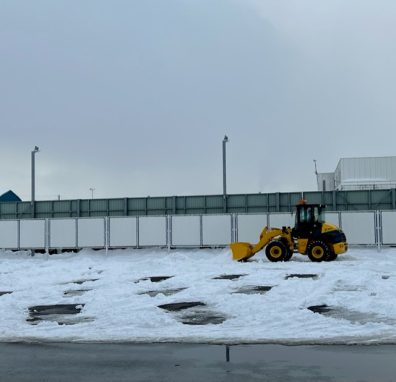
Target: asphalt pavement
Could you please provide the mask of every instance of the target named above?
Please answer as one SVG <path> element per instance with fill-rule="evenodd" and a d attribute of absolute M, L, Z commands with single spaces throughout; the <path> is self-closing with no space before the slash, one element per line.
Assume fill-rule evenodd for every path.
<path fill-rule="evenodd" d="M 236 345 L 232 346 L 195 344 L 84 344 L 62 343 L 33 344 L 17 343 L 1 343 L 0 348 L 0 381 L 12 382 L 39 381 L 71 381 L 75 382 L 84 381 L 95 382 L 108 381 L 170 381 L 174 382 L 215 381 L 299 381 L 303 382 L 334 381 L 362 382 L 367 381 L 396 381 L 396 345 L 366 346 L 293 346 L 271 345 Z"/>

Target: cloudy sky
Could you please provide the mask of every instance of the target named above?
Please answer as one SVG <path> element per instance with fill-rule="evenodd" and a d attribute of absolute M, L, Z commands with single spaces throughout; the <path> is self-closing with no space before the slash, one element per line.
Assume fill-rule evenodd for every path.
<path fill-rule="evenodd" d="M 0 107 L 1 149 L 0 186 L 2 190 L 12 189 L 24 199 L 30 199 L 30 153 L 36 144 L 41 149 L 36 158 L 36 199 L 88 198 L 93 187 L 95 197 L 110 197 L 205 194 L 222 194 L 222 164 L 221 147 L 224 134 L 229 136 L 227 147 L 229 193 L 245 193 L 314 190 L 316 186 L 312 160 L 317 158 L 319 171 L 333 171 L 340 157 L 396 155 L 396 2 L 392 0 L 86 0 L 0 0 Z"/>

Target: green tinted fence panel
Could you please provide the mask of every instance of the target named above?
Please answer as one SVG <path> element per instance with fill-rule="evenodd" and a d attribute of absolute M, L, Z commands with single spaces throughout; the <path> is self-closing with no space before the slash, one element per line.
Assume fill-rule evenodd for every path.
<path fill-rule="evenodd" d="M 170 196 L 162 197 L 128 198 L 100 199 L 35 201 L 34 206 L 29 202 L 0 202 L 0 219 L 50 218 L 55 217 L 128 216 L 198 214 L 246 213 L 285 212 L 295 211 L 295 206 L 303 196 L 310 203 L 317 203 L 326 204 L 326 211 L 345 211 L 396 210 L 396 189 L 387 189 L 385 190 L 332 191 L 318 192 L 314 191 L 302 192 L 243 194 L 235 194 L 227 195 L 226 199 L 221 195 Z"/>
<path fill-rule="evenodd" d="M 205 201 L 207 210 L 218 209 L 222 209 L 224 205 L 224 199 L 222 195 L 215 196 L 211 195 L 212 196 L 207 196 Z M 227 203 L 229 207 L 232 199 L 232 195 L 227 198 Z"/>
<path fill-rule="evenodd" d="M 3 214 L 17 214 L 17 203 L 11 203 L 7 202 L 9 203 L 1 203 L 0 206 L 0 213 Z"/>

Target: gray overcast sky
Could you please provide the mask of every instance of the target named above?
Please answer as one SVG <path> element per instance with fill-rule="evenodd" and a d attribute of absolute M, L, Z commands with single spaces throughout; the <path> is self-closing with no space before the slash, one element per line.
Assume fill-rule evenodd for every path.
<path fill-rule="evenodd" d="M 91 186 L 95 188 L 95 197 L 120 197 L 222 193 L 222 169 L 221 142 L 225 133 L 231 138 L 227 148 L 229 193 L 244 193 L 312 190 L 316 188 L 312 159 L 318 159 L 319 171 L 333 171 L 340 157 L 396 155 L 396 0 L 86 0 L 82 1 L 58 0 L 0 0 L 0 66 L 1 190 L 12 189 L 24 199 L 30 199 L 30 152 L 36 144 L 42 150 L 37 156 L 37 199 L 89 198 Z"/>

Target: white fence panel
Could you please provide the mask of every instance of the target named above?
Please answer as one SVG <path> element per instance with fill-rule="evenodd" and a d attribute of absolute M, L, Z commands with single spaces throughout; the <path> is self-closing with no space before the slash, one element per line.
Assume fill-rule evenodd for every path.
<path fill-rule="evenodd" d="M 159 217 L 149 216 L 145 216 L 143 217 L 139 217 L 139 246 L 163 246 L 167 245 L 167 238 L 166 227 L 167 229 L 166 220 L 167 218 L 164 216 Z"/>
<path fill-rule="evenodd" d="M 201 229 L 200 216 L 171 216 L 172 228 L 172 245 L 177 246 L 200 246 L 201 242 Z"/>
<path fill-rule="evenodd" d="M 41 219 L 36 219 L 34 220 L 20 220 L 20 247 L 26 249 L 45 249 L 45 220 Z"/>
<path fill-rule="evenodd" d="M 383 244 L 396 244 L 396 211 L 383 211 L 382 214 L 382 234 Z"/>
<path fill-rule="evenodd" d="M 91 247 L 96 248 L 105 247 L 105 218 L 78 218 L 78 247 L 83 248 L 87 248 Z"/>
<path fill-rule="evenodd" d="M 17 249 L 18 247 L 18 221 L 12 220 L 8 220 L 4 221 L 0 221 L 0 248 L 5 249 Z"/>
<path fill-rule="evenodd" d="M 109 247 L 135 247 L 137 244 L 137 217 L 112 217 L 109 219 L 110 239 Z"/>
<path fill-rule="evenodd" d="M 269 226 L 272 227 L 281 228 L 284 226 L 294 227 L 295 221 L 295 214 L 289 213 L 270 213 L 269 216 Z"/>
<path fill-rule="evenodd" d="M 231 231 L 231 215 L 205 215 L 202 217 L 203 227 L 203 245 L 225 245 L 230 244 L 232 240 Z"/>
<path fill-rule="evenodd" d="M 76 219 L 50 219 L 49 222 L 49 234 L 50 232 L 49 247 L 52 248 L 74 248 L 77 246 L 76 237 Z"/>
<path fill-rule="evenodd" d="M 325 212 L 324 218 L 325 222 L 329 223 L 330 224 L 337 225 L 335 226 L 340 227 L 339 217 L 339 213 L 337 212 Z"/>
<path fill-rule="evenodd" d="M 259 241 L 259 237 L 262 230 L 267 224 L 267 214 L 238 214 L 237 217 L 238 237 L 237 241 L 242 242 L 256 243 Z"/>
<path fill-rule="evenodd" d="M 342 212 L 341 215 L 342 230 L 345 232 L 346 237 L 349 244 L 375 244 L 375 212 Z"/>

